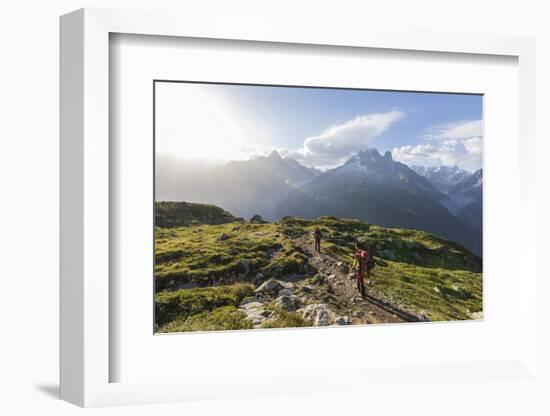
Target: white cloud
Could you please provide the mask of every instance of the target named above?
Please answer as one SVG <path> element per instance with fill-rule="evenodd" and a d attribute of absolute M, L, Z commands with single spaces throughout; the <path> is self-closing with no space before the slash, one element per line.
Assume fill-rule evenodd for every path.
<path fill-rule="evenodd" d="M 341 124 L 329 127 L 318 135 L 306 139 L 302 148 L 294 150 L 288 150 L 281 152 L 308 166 L 325 167 L 332 167 L 341 164 L 356 152 L 365 148 L 369 141 L 383 133 L 394 123 L 404 117 L 405 113 L 398 111 L 392 111 L 384 113 L 375 113 L 362 115 Z"/>
<path fill-rule="evenodd" d="M 449 165 L 451 166 L 456 165 L 463 169 L 472 170 L 479 169 L 482 165 L 482 137 L 474 137 L 472 138 L 457 140 L 452 140 L 441 142 L 404 146 L 392 149 L 392 158 L 408 165 L 432 166 Z"/>
<path fill-rule="evenodd" d="M 435 155 L 436 147 L 431 144 L 422 144 L 418 145 L 410 145 L 394 148 L 392 152 L 392 157 L 396 160 L 409 165 L 415 165 L 428 166 L 436 164 L 440 160 Z"/>
<path fill-rule="evenodd" d="M 464 146 L 468 152 L 468 153 L 477 155 L 481 155 L 482 151 L 482 138 L 480 137 L 473 137 L 471 138 L 465 139 L 463 142 Z"/>
<path fill-rule="evenodd" d="M 465 120 L 463 121 L 436 125 L 426 130 L 431 132 L 424 137 L 430 142 L 416 145 L 412 145 L 399 147 L 392 150 L 392 154 L 393 158 L 409 165 L 431 166 L 450 165 L 456 165 L 464 169 L 473 170 L 481 168 L 482 164 L 482 133 L 483 127 L 482 120 Z"/>
<path fill-rule="evenodd" d="M 453 139 L 465 139 L 475 137 L 479 137 L 483 135 L 483 123 L 481 119 L 477 120 L 465 120 L 457 122 L 441 124 L 432 127 L 427 131 L 431 132 L 425 136 L 428 139 L 442 139 L 446 140 Z"/>

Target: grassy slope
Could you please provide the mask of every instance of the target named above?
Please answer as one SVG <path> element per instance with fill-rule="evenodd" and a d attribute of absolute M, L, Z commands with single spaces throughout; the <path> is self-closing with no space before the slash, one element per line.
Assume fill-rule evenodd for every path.
<path fill-rule="evenodd" d="M 298 247 L 291 240 L 281 233 L 280 225 L 274 224 L 231 223 L 229 224 L 192 226 L 166 229 L 157 227 L 155 231 L 156 238 L 155 247 L 156 266 L 155 270 L 157 291 L 169 288 L 172 286 L 225 284 L 241 281 L 252 281 L 254 271 L 275 274 L 288 273 L 299 270 L 308 261 L 300 252 Z M 224 235 L 228 237 L 224 240 L 220 239 Z"/>
<path fill-rule="evenodd" d="M 345 263 L 350 263 L 354 241 L 358 238 L 365 239 L 378 262 L 371 280 L 370 290 L 397 304 L 427 315 L 432 320 L 468 319 L 471 313 L 482 310 L 482 286 L 481 261 L 458 245 L 425 232 L 370 226 L 365 222 L 326 217 L 313 221 L 289 218 L 273 224 L 252 224 L 237 222 L 214 225 L 200 225 L 169 228 L 156 228 L 156 245 L 157 319 L 162 331 L 174 331 L 224 329 L 245 329 L 250 327 L 237 307 L 247 291 L 268 278 L 290 273 L 312 273 L 302 252 L 294 240 L 320 226 L 324 235 L 324 250 Z M 295 326 L 301 326 L 297 316 L 288 316 L 288 322 L 296 319 Z M 235 285 L 239 283 L 253 284 L 249 286 Z M 216 286 L 203 288 L 194 286 Z M 189 309 L 188 304 L 196 305 Z"/>
<path fill-rule="evenodd" d="M 372 274 L 369 290 L 397 304 L 426 315 L 432 320 L 468 319 L 471 313 L 482 311 L 482 279 L 480 259 L 458 245 L 435 235 L 420 231 L 370 226 L 364 222 L 326 217 L 315 221 L 287 219 L 288 226 L 302 230 L 312 232 L 316 225 L 320 227 L 326 240 L 324 250 L 345 263 L 351 263 L 353 252 L 353 242 L 358 238 L 366 241 L 371 252 L 377 261 L 377 265 Z"/>
<path fill-rule="evenodd" d="M 213 205 L 182 202 L 163 201 L 155 203 L 155 224 L 160 227 L 175 227 L 191 225 L 206 224 L 221 224 L 238 221 L 244 221 L 240 218 L 236 218 L 230 213 L 219 207 Z"/>
<path fill-rule="evenodd" d="M 251 328 L 250 322 L 245 319 L 245 315 L 236 308 L 242 300 L 253 293 L 253 286 L 246 284 L 235 284 L 237 285 L 189 289 L 161 292 L 156 295 L 156 320 L 162 332 L 179 332 L 203 330 L 216 330 L 247 329 Z"/>

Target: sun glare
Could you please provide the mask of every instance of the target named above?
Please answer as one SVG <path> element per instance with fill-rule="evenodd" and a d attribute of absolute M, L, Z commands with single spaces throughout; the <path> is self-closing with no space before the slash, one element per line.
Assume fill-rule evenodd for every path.
<path fill-rule="evenodd" d="M 185 158 L 216 160 L 233 160 L 247 158 L 251 146 L 245 142 L 246 134 L 242 127 L 244 120 L 225 103 L 223 96 L 214 92 L 210 86 L 187 84 L 161 84 L 157 84 L 156 99 L 157 113 L 156 134 L 156 153 Z"/>

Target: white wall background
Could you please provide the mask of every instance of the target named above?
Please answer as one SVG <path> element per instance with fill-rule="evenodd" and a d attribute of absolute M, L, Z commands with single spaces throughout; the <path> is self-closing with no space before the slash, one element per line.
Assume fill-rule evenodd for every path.
<path fill-rule="evenodd" d="M 540 214 L 550 212 L 548 193 L 550 176 L 543 167 L 548 164 L 550 130 L 548 123 L 550 112 L 550 30 L 545 1 L 465 0 L 458 2 L 430 0 L 326 1 L 261 1 L 234 0 L 228 1 L 114 0 L 108 1 L 30 0 L 4 1 L 0 10 L 1 61 L 0 66 L 0 174 L 2 190 L 0 225 L 1 331 L 0 352 L 0 413 L 8 415 L 27 414 L 76 414 L 83 410 L 57 400 L 58 366 L 58 63 L 58 16 L 83 6 L 168 10 L 176 10 L 195 14 L 207 24 L 211 14 L 259 16 L 267 16 L 285 25 L 299 25 L 306 31 L 309 25 L 346 26 L 380 25 L 430 28 L 441 30 L 537 35 L 538 49 L 538 109 Z M 420 411 L 437 414 L 547 414 L 550 405 L 542 399 L 543 392 L 500 383 L 475 389 L 459 384 L 452 387 L 456 392 L 456 400 L 441 402 L 437 385 L 432 391 L 418 391 L 396 398 L 389 390 L 387 397 L 370 398 L 367 390 L 362 397 L 350 397 L 342 393 L 321 397 L 288 397 L 187 404 L 94 410 L 98 414 L 149 414 L 153 412 L 172 414 L 318 414 L 392 414 L 403 401 L 409 401 L 409 413 Z M 550 374 L 547 355 L 550 350 L 548 323 L 543 319 L 539 323 L 543 354 L 539 357 L 546 375 Z M 544 258 L 549 247 L 544 236 L 550 235 L 549 221 L 541 218 L 539 226 L 539 257 Z M 540 305 L 541 317 L 550 318 L 548 303 Z M 550 294 L 550 285 L 543 280 L 538 292 Z M 540 274 L 550 277 L 549 273 L 539 270 Z M 548 269 L 541 260 L 539 267 Z M 497 395 L 499 400 L 486 400 Z M 377 402 L 376 410 L 369 404 Z"/>

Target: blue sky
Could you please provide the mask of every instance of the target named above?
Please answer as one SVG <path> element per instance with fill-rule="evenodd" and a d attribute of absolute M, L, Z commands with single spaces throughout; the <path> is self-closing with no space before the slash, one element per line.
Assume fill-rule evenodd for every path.
<path fill-rule="evenodd" d="M 277 149 L 284 155 L 293 157 L 305 165 L 328 168 L 341 164 L 352 154 L 367 147 L 376 147 L 380 152 L 391 151 L 394 158 L 408 164 L 429 165 L 456 165 L 471 170 L 481 167 L 482 131 L 482 96 L 472 95 L 334 89 L 175 83 L 157 83 L 157 147 L 168 154 L 178 148 L 183 156 L 187 153 L 191 157 L 209 156 L 219 159 L 245 158 Z M 189 148 L 184 145 L 191 141 L 195 143 Z"/>

